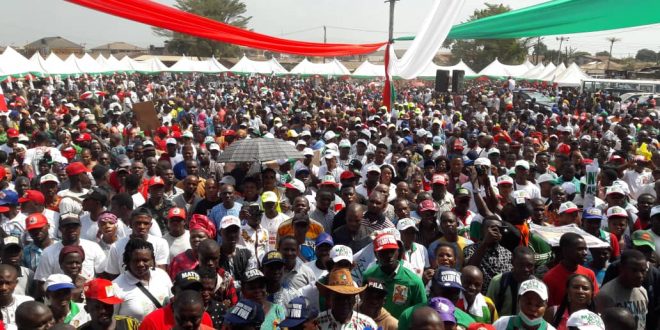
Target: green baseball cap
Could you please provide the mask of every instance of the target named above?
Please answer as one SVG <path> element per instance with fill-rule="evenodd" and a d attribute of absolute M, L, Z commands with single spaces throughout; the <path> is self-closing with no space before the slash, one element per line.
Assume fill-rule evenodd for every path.
<path fill-rule="evenodd" d="M 632 233 L 632 241 L 633 245 L 638 247 L 643 246 L 647 246 L 651 248 L 654 252 L 656 249 L 655 242 L 651 234 L 648 230 L 638 230 Z"/>

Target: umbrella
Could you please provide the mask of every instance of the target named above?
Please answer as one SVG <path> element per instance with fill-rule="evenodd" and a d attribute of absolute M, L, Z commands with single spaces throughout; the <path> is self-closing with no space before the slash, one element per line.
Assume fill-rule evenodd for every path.
<path fill-rule="evenodd" d="M 97 91 L 91 92 L 93 91 L 88 91 L 82 94 L 81 93 L 80 99 L 88 99 L 94 97 L 105 96 L 108 94 L 106 93 L 101 91 Z"/>
<path fill-rule="evenodd" d="M 218 162 L 261 162 L 284 159 L 300 159 L 305 158 L 303 154 L 295 149 L 292 145 L 280 139 L 270 138 L 256 138 L 252 139 L 245 139 L 234 142 L 219 156 Z"/>

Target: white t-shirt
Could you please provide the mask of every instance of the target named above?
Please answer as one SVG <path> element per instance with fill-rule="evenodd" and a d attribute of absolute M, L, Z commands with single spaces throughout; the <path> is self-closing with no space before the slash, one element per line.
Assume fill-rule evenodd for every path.
<path fill-rule="evenodd" d="M 323 270 L 317 267 L 316 262 L 316 260 L 312 261 L 310 261 L 303 264 L 310 269 L 311 269 L 315 276 L 317 280 L 324 276 L 328 274 L 328 272 L 327 270 Z"/>
<path fill-rule="evenodd" d="M 636 200 L 639 196 L 642 189 L 641 189 L 644 185 L 654 183 L 653 177 L 651 172 L 646 171 L 639 173 L 634 170 L 626 170 L 623 175 L 623 180 L 628 184 L 630 191 L 631 197 Z"/>
<path fill-rule="evenodd" d="M 526 181 L 528 182 L 524 185 L 519 184 L 514 182 L 514 191 L 517 190 L 525 190 L 530 197 L 530 199 L 538 198 L 541 198 L 540 188 L 536 185 L 528 181 Z"/>
<path fill-rule="evenodd" d="M 6 218 L 4 215 L 0 217 L 0 228 L 2 228 L 6 234 L 20 238 L 24 237 L 24 233 L 26 232 L 25 227 L 25 223 L 26 215 L 19 212 L 14 218 L 10 219 Z"/>
<path fill-rule="evenodd" d="M 130 238 L 131 237 L 125 237 L 118 240 L 111 246 L 105 271 L 110 274 L 117 274 L 124 273 L 123 256 L 125 248 Z M 149 242 L 153 245 L 155 257 L 156 265 L 168 265 L 169 249 L 167 241 L 161 238 L 150 235 L 148 235 L 147 240 Z"/>
<path fill-rule="evenodd" d="M 95 273 L 101 273 L 104 271 L 106 262 L 106 255 L 97 243 L 80 238 L 79 243 L 85 253 L 85 259 L 82 265 L 81 275 L 88 279 L 92 279 Z M 59 265 L 59 255 L 63 246 L 61 242 L 58 242 L 48 247 L 43 251 L 40 262 L 35 271 L 35 280 L 44 281 L 50 274 L 63 273 Z"/>
<path fill-rule="evenodd" d="M 46 153 L 49 153 L 53 161 L 67 163 L 66 158 L 63 157 L 58 149 L 51 147 L 37 147 L 35 148 L 31 148 L 26 151 L 24 160 L 22 164 L 30 165 L 35 173 L 39 175 L 39 169 L 38 162 L 43 158 Z"/>
<path fill-rule="evenodd" d="M 133 201 L 133 209 L 136 209 L 146 203 L 146 201 L 142 194 L 138 192 L 139 193 L 136 193 L 131 196 Z"/>
<path fill-rule="evenodd" d="M 17 307 L 24 302 L 31 301 L 35 300 L 33 298 L 28 296 L 17 294 L 13 294 L 13 300 L 11 304 L 5 307 L 0 309 L 3 319 L 4 324 L 16 325 L 15 320 L 16 322 L 15 314 Z"/>
<path fill-rule="evenodd" d="M 113 282 L 116 289 L 116 295 L 120 298 L 124 300 L 121 304 L 115 306 L 115 314 L 133 317 L 141 321 L 148 314 L 157 309 L 149 298 L 136 285 L 139 280 L 133 276 L 130 272 L 126 271 L 117 277 Z M 155 299 L 164 307 L 171 296 L 172 281 L 166 272 L 158 267 L 150 271 L 150 280 L 142 283 L 145 289 L 152 294 Z"/>
<path fill-rule="evenodd" d="M 510 319 L 514 317 L 515 316 L 503 316 L 493 323 L 494 328 L 497 330 L 506 330 Z M 548 322 L 546 330 L 556 330 L 556 328 L 551 325 Z"/>
<path fill-rule="evenodd" d="M 406 261 L 411 265 L 414 272 L 421 277 L 425 268 L 429 268 L 430 264 L 427 249 L 423 245 L 413 242 L 413 248 L 409 251 L 405 251 L 403 258 Z"/>
<path fill-rule="evenodd" d="M 170 260 L 179 254 L 186 251 L 186 250 L 191 249 L 190 240 L 190 234 L 188 230 L 185 230 L 184 234 L 178 237 L 174 237 L 169 233 L 165 234 L 163 237 L 168 244 L 169 250 L 169 254 L 168 265 Z"/>
<path fill-rule="evenodd" d="M 80 218 L 81 226 L 81 232 L 80 237 L 84 239 L 96 242 L 98 241 L 97 234 L 99 230 L 98 221 L 92 221 L 89 213 L 85 212 Z M 118 239 L 122 238 L 127 236 L 126 232 L 129 232 L 129 228 L 121 221 L 117 221 L 117 235 Z"/>
<path fill-rule="evenodd" d="M 261 226 L 268 231 L 269 239 L 269 250 L 275 250 L 277 235 L 277 231 L 279 227 L 282 223 L 288 219 L 288 216 L 282 213 L 280 213 L 272 219 L 268 218 L 265 213 L 262 215 Z"/>
<path fill-rule="evenodd" d="M 62 198 L 59 204 L 59 208 L 60 214 L 69 213 L 74 213 L 78 214 L 82 213 L 82 196 L 88 193 L 88 189 L 83 188 L 81 193 L 74 192 L 69 189 L 58 192 L 58 196 Z"/>

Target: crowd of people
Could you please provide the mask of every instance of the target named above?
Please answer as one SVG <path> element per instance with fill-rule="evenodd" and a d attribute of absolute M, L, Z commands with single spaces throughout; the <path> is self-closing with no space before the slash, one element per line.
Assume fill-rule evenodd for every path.
<path fill-rule="evenodd" d="M 533 86 L 552 100 L 552 107 L 525 99 L 517 92 L 520 82 L 469 81 L 461 92 L 439 93 L 419 83 L 397 82 L 397 99 L 390 112 L 382 103 L 379 83 L 359 80 L 266 76 L 140 75 L 136 74 L 47 80 L 29 86 L 20 80 L 3 85 L 8 111 L 0 112 L 0 313 L 4 329 L 375 329 L 535 329 L 657 329 L 660 303 L 660 200 L 659 114 L 653 102 L 626 102 L 603 91 L 592 93 L 543 85 Z M 237 140 L 281 139 L 299 157 L 247 163 L 221 157 Z M 152 101 L 161 126 L 147 131 L 132 110 L 136 103 Z M 541 233 L 545 231 L 559 233 L 554 241 Z"/>

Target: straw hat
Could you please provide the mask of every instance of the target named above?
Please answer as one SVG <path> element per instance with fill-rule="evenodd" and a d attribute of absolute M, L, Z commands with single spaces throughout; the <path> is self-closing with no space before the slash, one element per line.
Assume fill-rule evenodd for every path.
<path fill-rule="evenodd" d="M 365 290 L 365 287 L 357 287 L 354 283 L 350 271 L 346 269 L 334 269 L 328 276 L 328 285 L 318 282 L 316 283 L 317 287 L 322 294 L 327 292 L 327 290 L 331 291 L 335 293 L 347 295 L 353 295 L 358 294 Z"/>

